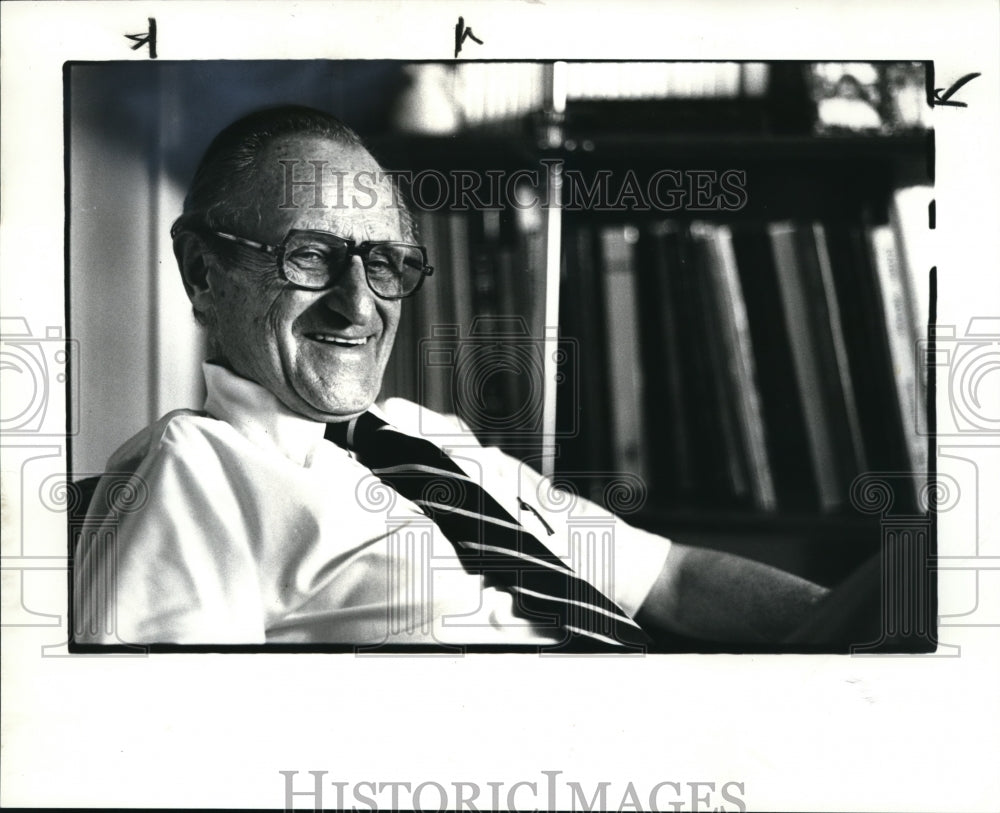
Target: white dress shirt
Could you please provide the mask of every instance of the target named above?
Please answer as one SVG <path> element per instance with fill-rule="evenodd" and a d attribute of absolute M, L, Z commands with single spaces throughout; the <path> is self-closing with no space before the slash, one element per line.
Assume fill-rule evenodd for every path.
<path fill-rule="evenodd" d="M 411 502 L 381 482 L 345 450 L 323 439 L 325 426 L 287 410 L 269 391 L 214 364 L 204 365 L 208 394 L 204 413 L 173 412 L 129 441 L 109 460 L 108 471 L 133 473 L 137 490 L 113 512 L 102 507 L 117 504 L 107 477 L 97 488 L 87 523 L 100 523 L 100 532 L 85 535 L 75 554 L 74 597 L 76 640 L 81 643 L 180 643 L 193 644 L 330 643 L 338 644 L 427 643 L 539 644 L 560 640 L 559 632 L 516 615 L 511 593 L 484 585 L 482 575 L 465 572 L 448 538 Z M 457 419 L 431 412 L 403 399 L 390 399 L 374 411 L 402 431 L 423 436 L 448 450 L 454 460 L 532 533 L 579 574 L 633 615 L 639 608 L 666 560 L 669 540 L 633 528 L 587 500 L 559 492 L 529 466 L 494 448 L 483 448 Z M 520 508 L 519 498 L 536 510 L 554 532 L 551 536 L 534 512 Z"/>

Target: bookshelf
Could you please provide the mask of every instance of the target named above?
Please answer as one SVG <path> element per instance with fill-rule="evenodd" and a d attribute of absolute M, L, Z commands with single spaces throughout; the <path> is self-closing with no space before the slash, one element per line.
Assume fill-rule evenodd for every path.
<path fill-rule="evenodd" d="M 445 340 L 469 339 L 475 317 L 519 317 L 535 347 L 518 362 L 500 352 L 494 373 L 468 355 L 466 371 L 477 371 L 480 398 L 450 390 L 448 381 L 414 386 L 429 336 L 405 320 L 385 389 L 463 416 L 480 434 L 600 502 L 604 483 L 593 473 L 636 473 L 647 485 L 647 500 L 628 521 L 679 540 L 740 552 L 830 584 L 879 549 L 880 519 L 852 510 L 850 488 L 855 476 L 868 471 L 927 471 L 913 427 L 921 383 L 907 344 L 922 334 L 920 272 L 907 266 L 907 234 L 926 225 L 926 206 L 902 199 L 901 190 L 930 186 L 933 178 L 933 133 L 921 126 L 884 126 L 876 131 L 816 132 L 816 100 L 805 64 L 755 65 L 749 86 L 729 62 L 712 81 L 689 70 L 681 91 L 668 98 L 650 98 L 648 91 L 670 71 L 668 63 L 656 63 L 641 77 L 647 92 L 626 98 L 564 74 L 565 65 L 521 67 L 519 82 L 535 81 L 513 113 L 481 103 L 472 121 L 451 133 L 390 134 L 368 139 L 381 163 L 394 169 L 515 173 L 560 163 L 558 178 L 542 172 L 533 192 L 545 195 L 547 205 L 516 211 L 421 213 L 418 224 L 443 259 L 443 303 L 418 305 L 423 323 L 457 327 Z M 680 205 L 643 207 L 619 187 L 608 194 L 626 205 L 583 206 L 567 183 L 574 178 L 594 180 L 604 172 L 612 185 L 631 175 L 641 198 L 651 180 L 693 182 Z M 918 513 L 919 484 L 897 496 L 897 510 Z M 698 183 L 715 194 L 713 202 L 695 206 Z M 572 358 L 561 368 L 550 358 L 562 347 Z M 723 174 L 739 172 L 726 190 L 719 185 Z M 889 109 L 889 94 L 883 84 L 879 110 Z M 445 280 L 460 278 L 465 269 L 466 291 Z M 463 85 L 465 103 L 476 95 Z"/>

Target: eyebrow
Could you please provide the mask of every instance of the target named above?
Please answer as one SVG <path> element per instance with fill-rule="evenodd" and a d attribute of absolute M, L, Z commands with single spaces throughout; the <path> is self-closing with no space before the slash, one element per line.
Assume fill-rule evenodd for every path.
<path fill-rule="evenodd" d="M 398 242 L 406 240 L 401 224 L 392 222 L 388 220 L 383 223 L 373 223 L 366 220 L 362 224 L 339 221 L 332 224 L 322 225 L 300 225 L 292 226 L 285 232 L 294 230 L 305 231 L 314 231 L 332 234 L 345 239 L 352 239 L 358 243 L 367 241 L 374 242 Z"/>

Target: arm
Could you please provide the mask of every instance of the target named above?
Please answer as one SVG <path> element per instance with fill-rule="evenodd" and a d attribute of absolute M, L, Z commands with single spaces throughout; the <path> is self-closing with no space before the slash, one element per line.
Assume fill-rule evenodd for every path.
<path fill-rule="evenodd" d="M 518 484 L 516 491 L 541 508 L 556 540 L 571 538 L 575 522 L 577 530 L 614 527 L 614 577 L 613 585 L 599 578 L 591 582 L 648 629 L 660 629 L 691 638 L 731 643 L 780 643 L 810 615 L 812 606 L 827 594 L 828 590 L 784 571 L 734 555 L 684 545 L 635 527 L 603 508 L 578 495 L 559 490 L 529 466 L 497 449 L 487 448 L 488 458 L 480 457 L 484 473 L 496 469 Z M 533 517 L 525 515 L 518 518 L 544 542 L 548 540 L 543 530 L 533 528 Z M 570 554 L 562 558 L 575 570 L 578 565 Z M 592 568 L 594 572 L 606 573 L 607 567 Z M 587 579 L 587 567 L 578 574 Z M 517 508 L 512 506 L 512 514 L 519 516 Z"/>
<path fill-rule="evenodd" d="M 827 589 L 779 569 L 730 554 L 673 543 L 663 568 L 635 619 L 641 624 L 694 638 L 735 643 L 778 643 L 804 621 L 816 603 L 828 593 Z"/>

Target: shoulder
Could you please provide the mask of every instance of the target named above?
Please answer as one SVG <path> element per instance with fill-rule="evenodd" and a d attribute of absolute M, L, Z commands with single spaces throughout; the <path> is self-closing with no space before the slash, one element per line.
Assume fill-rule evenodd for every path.
<path fill-rule="evenodd" d="M 480 445 L 471 427 L 456 415 L 440 413 L 404 398 L 393 397 L 380 402 L 378 406 L 386 419 L 393 425 L 404 432 L 423 437 L 441 446 L 454 445 Z"/>
<path fill-rule="evenodd" d="M 227 422 L 190 410 L 181 410 L 167 414 L 129 439 L 110 457 L 104 473 L 97 484 L 88 511 L 89 516 L 115 516 L 147 533 L 150 522 L 163 529 L 186 523 L 184 516 L 197 514 L 199 523 L 206 527 L 223 524 L 224 518 L 244 516 L 250 505 L 254 514 L 272 512 L 283 497 L 281 490 L 273 488 L 275 474 L 288 461 L 279 455 L 263 452 Z"/>
<path fill-rule="evenodd" d="M 211 445 L 211 439 L 220 436 L 225 437 L 235 433 L 230 425 L 210 417 L 205 412 L 183 409 L 168 413 L 152 424 L 141 430 L 120 446 L 108 460 L 107 469 L 115 472 L 136 471 L 149 457 L 162 453 L 168 453 L 173 450 L 189 451 L 194 447 Z"/>
<path fill-rule="evenodd" d="M 175 410 L 136 433 L 118 448 L 109 458 L 103 474 L 94 483 L 86 497 L 86 513 L 93 520 L 115 517 L 122 519 L 135 517 L 149 511 L 165 478 L 164 473 L 190 464 L 196 467 L 206 456 L 193 451 L 199 444 L 200 428 L 212 420 L 203 414 L 189 410 Z M 186 478 L 180 476 L 173 478 L 183 482 Z"/>

